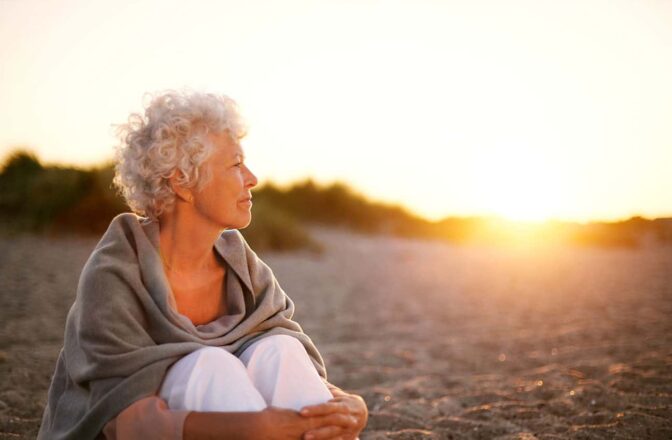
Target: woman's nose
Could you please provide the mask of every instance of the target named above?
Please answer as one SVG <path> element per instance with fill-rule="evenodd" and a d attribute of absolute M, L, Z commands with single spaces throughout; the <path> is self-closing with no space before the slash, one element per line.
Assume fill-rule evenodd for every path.
<path fill-rule="evenodd" d="M 247 168 L 248 176 L 248 184 L 250 187 L 254 187 L 257 185 L 258 181 L 257 177 L 255 176 L 249 168 Z"/>

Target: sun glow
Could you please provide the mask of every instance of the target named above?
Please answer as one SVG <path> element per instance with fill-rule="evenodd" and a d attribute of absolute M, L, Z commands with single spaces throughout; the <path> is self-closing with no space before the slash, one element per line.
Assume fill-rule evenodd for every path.
<path fill-rule="evenodd" d="M 491 207 L 491 214 L 501 216 L 507 219 L 517 221 L 540 221 L 549 219 L 557 215 L 564 202 L 562 182 L 559 177 L 554 175 L 554 169 L 543 157 L 530 151 L 511 150 L 493 153 L 482 165 L 482 187 L 478 188 L 478 192 L 483 194 L 485 206 Z"/>

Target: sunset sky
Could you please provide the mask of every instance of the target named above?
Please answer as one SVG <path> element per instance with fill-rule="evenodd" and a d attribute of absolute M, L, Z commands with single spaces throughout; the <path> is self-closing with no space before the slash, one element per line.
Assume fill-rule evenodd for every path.
<path fill-rule="evenodd" d="M 251 129 L 244 143 L 249 165 L 259 178 L 283 183 L 310 176 L 322 182 L 345 181 L 372 198 L 401 203 L 429 218 L 493 214 L 515 219 L 615 220 L 633 216 L 672 216 L 672 1 L 419 1 L 128 1 L 0 0 L 0 154 L 25 145 L 45 161 L 89 165 L 111 158 L 115 141 L 111 124 L 124 122 L 130 112 L 142 110 L 143 93 L 183 87 L 227 94 L 238 101 Z"/>

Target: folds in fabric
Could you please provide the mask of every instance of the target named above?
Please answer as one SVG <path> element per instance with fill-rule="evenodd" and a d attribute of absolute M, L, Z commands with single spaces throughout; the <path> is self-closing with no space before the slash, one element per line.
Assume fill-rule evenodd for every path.
<path fill-rule="evenodd" d="M 311 340 L 292 319 L 294 304 L 281 288 L 271 270 L 252 250 L 237 229 L 224 231 L 215 244 L 215 248 L 230 270 L 227 276 L 227 295 L 239 295 L 240 305 L 236 313 L 222 317 L 205 325 L 194 326 L 190 320 L 176 311 L 171 290 L 163 269 L 159 252 L 159 224 L 128 213 L 115 218 L 87 261 L 81 274 L 76 297 L 67 317 L 64 346 L 59 355 L 49 392 L 38 439 L 95 439 L 106 423 L 135 401 L 156 394 L 168 368 L 181 357 L 205 346 L 218 346 L 237 355 L 257 339 L 273 334 L 289 334 L 303 343 L 319 374 L 326 379 L 323 360 Z"/>

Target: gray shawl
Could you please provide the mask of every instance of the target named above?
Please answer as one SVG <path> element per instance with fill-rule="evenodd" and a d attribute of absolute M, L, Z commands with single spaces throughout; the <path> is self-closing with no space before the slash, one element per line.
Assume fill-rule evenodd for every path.
<path fill-rule="evenodd" d="M 292 319 L 294 304 L 279 285 L 271 270 L 252 250 L 237 229 L 224 231 L 214 245 L 227 265 L 226 287 L 231 313 L 205 325 L 194 326 L 188 318 L 176 312 L 172 293 L 163 269 L 159 250 L 159 228 L 157 223 L 126 213 L 116 217 L 92 253 L 81 274 L 76 297 L 67 317 L 64 345 L 60 353 L 50 387 L 38 439 L 95 439 L 106 423 L 135 401 L 157 393 L 167 369 L 180 358 L 204 346 L 217 346 L 237 355 L 257 339 L 274 334 L 288 334 L 302 342 L 320 375 L 326 379 L 326 372 L 320 355 L 310 339 Z"/>

